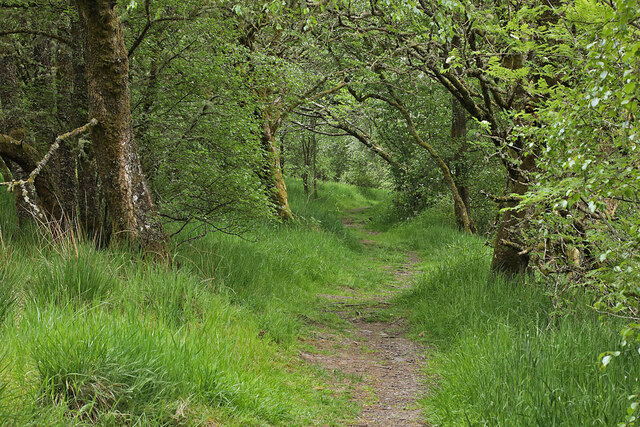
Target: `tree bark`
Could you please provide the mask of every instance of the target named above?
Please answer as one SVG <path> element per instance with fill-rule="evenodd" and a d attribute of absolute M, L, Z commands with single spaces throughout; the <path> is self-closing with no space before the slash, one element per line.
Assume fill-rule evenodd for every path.
<path fill-rule="evenodd" d="M 526 272 L 529 264 L 529 254 L 521 246 L 519 230 L 530 226 L 527 222 L 528 211 L 524 210 L 510 210 L 503 213 L 499 223 L 494 244 L 494 252 L 492 262 L 492 271 L 509 275 L 521 275 Z M 525 149 L 525 141 L 518 137 L 509 153 L 515 161 L 504 160 L 507 172 L 510 193 L 519 196 L 525 194 L 529 188 L 529 176 L 536 168 L 535 154 L 541 147 L 533 147 L 533 153 L 527 154 L 530 149 Z M 538 20 L 538 24 L 542 26 L 557 24 L 560 17 L 558 10 L 562 3 L 560 0 L 543 0 L 543 4 L 549 7 Z M 529 110 L 534 111 L 539 100 L 535 98 L 528 98 L 523 88 L 519 88 L 517 95 L 520 99 L 518 105 L 520 110 Z M 521 68 L 525 59 L 520 51 L 504 57 L 508 62 L 505 67 L 513 69 Z M 549 87 L 557 85 L 557 81 L 546 76 L 534 75 L 534 79 L 542 78 L 546 80 Z M 508 201 L 504 207 L 511 208 L 518 205 L 518 201 Z M 554 44 L 554 39 L 546 39 L 545 43 Z M 505 135 L 499 135 L 500 140 L 506 140 Z M 543 62 L 549 59 L 541 58 Z"/>
<path fill-rule="evenodd" d="M 59 219 L 61 215 L 60 207 L 57 196 L 58 190 L 46 166 L 37 176 L 34 183 L 35 189 L 35 194 L 31 194 L 30 185 L 26 185 L 27 195 L 29 200 L 25 200 L 22 192 L 23 188 L 15 188 L 16 197 L 20 196 L 20 201 L 19 208 L 23 204 L 24 209 L 27 209 L 31 218 L 38 217 L 38 210 L 42 215 L 41 220 L 49 221 L 55 219 Z M 4 160 L 9 163 L 14 180 L 19 180 L 26 179 L 31 172 L 37 167 L 41 157 L 37 150 L 29 144 L 17 140 L 8 135 L 0 134 L 0 152 Z"/>
<path fill-rule="evenodd" d="M 265 161 L 264 170 L 262 174 L 262 179 L 267 189 L 269 198 L 274 207 L 275 211 L 279 218 L 285 221 L 292 220 L 294 216 L 289 206 L 287 191 L 282 172 L 275 138 L 275 129 L 270 125 L 269 120 L 263 119 L 262 140 L 262 144 L 265 155 Z"/>
<path fill-rule="evenodd" d="M 96 161 L 92 147 L 88 144 L 83 150 L 83 152 L 78 160 L 78 166 L 77 170 L 78 178 L 78 220 L 87 237 L 91 240 L 102 243 L 108 242 L 111 234 L 109 226 L 103 227 L 106 213 L 104 213 L 102 188 L 99 183 L 99 179 Z"/>
<path fill-rule="evenodd" d="M 18 106 L 20 93 L 19 89 L 16 63 L 13 50 L 9 45 L 0 45 L 0 132 L 18 141 L 23 141 L 27 135 L 23 124 Z M 23 225 L 33 220 L 37 213 L 32 207 L 38 204 L 36 193 L 33 184 L 26 184 L 27 197 L 32 201 L 33 206 L 26 201 L 21 189 L 15 189 L 14 196 L 19 224 Z M 13 157 L 5 152 L 1 152 L 5 164 L 10 171 L 13 179 L 24 179 L 30 171 L 23 169 Z M 16 150 L 12 150 L 14 156 Z"/>
<path fill-rule="evenodd" d="M 465 216 L 468 218 L 470 231 L 474 233 L 477 231 L 474 223 L 471 218 L 469 189 L 466 183 L 466 166 L 464 163 L 464 154 L 467 149 L 467 112 L 456 98 L 452 96 L 452 117 L 451 136 L 453 143 L 460 145 L 453 159 L 454 172 L 453 176 L 455 184 L 463 204 L 454 203 L 454 212 L 457 225 L 459 230 L 465 230 Z"/>
<path fill-rule="evenodd" d="M 73 148 L 71 141 L 63 141 L 58 149 L 51 157 L 52 173 L 59 191 L 58 197 L 62 213 L 60 220 L 61 229 L 68 229 L 77 225 L 78 200 L 77 155 Z M 65 124 L 65 128 L 75 129 L 87 121 L 85 116 L 76 117 L 76 101 L 74 97 L 74 76 L 73 57 L 75 52 L 65 48 L 58 53 L 55 82 L 58 89 L 57 110 L 58 122 Z"/>
<path fill-rule="evenodd" d="M 511 198 L 500 207 L 509 209 L 505 211 L 499 221 L 494 244 L 494 251 L 492 261 L 492 271 L 510 276 L 521 275 L 526 272 L 529 262 L 529 255 L 522 249 L 518 231 L 525 226 L 527 212 L 524 210 L 512 210 L 520 203 L 515 199 Z M 535 156 L 531 154 L 520 160 L 519 165 L 511 165 L 507 169 L 509 184 L 509 194 L 524 195 L 528 190 L 528 180 L 527 173 L 533 171 L 535 167 Z"/>
<path fill-rule="evenodd" d="M 301 143 L 303 162 L 303 168 L 301 176 L 302 177 L 303 187 L 306 196 L 309 197 L 310 190 L 309 181 L 309 173 L 311 166 L 311 137 L 303 134 L 301 138 Z"/>
<path fill-rule="evenodd" d="M 124 241 L 140 246 L 143 250 L 155 252 L 165 255 L 167 250 L 167 237 L 160 222 L 145 178 L 142 171 L 134 140 L 130 112 L 129 69 L 127 50 L 125 46 L 122 25 L 117 14 L 115 2 L 108 0 L 77 0 L 77 6 L 86 24 L 87 45 L 86 56 L 89 109 L 89 117 L 97 119 L 98 125 L 93 128 L 91 134 L 95 151 L 100 180 L 104 187 L 112 231 L 112 238 L 118 241 Z"/>
<path fill-rule="evenodd" d="M 312 140 L 312 167 L 313 189 L 313 198 L 316 199 L 318 198 L 318 187 L 317 182 L 318 178 L 317 167 L 317 137 L 315 133 L 311 134 Z"/>
<path fill-rule="evenodd" d="M 77 197 L 78 221 L 86 236 L 97 243 L 108 242 L 110 235 L 110 227 L 103 227 L 105 206 L 104 195 L 99 180 L 97 165 L 93 148 L 91 144 L 85 144 L 77 157 Z M 71 26 L 72 42 L 71 46 L 74 84 L 73 85 L 73 120 L 80 122 L 73 124 L 78 125 L 87 120 L 88 92 L 85 60 L 87 47 L 86 26 L 82 14 L 78 12 L 77 19 L 73 20 Z"/>
<path fill-rule="evenodd" d="M 280 140 L 280 153 L 279 151 L 280 156 L 281 170 L 284 175 L 285 172 L 285 152 L 286 148 L 285 142 L 285 138 L 284 134 L 282 134 Z"/>

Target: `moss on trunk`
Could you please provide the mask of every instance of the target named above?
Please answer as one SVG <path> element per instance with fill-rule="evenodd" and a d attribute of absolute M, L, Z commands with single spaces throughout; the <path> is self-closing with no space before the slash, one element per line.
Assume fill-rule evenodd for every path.
<path fill-rule="evenodd" d="M 165 254 L 167 250 L 167 237 L 159 220 L 137 153 L 132 129 L 130 112 L 129 63 L 121 24 L 114 3 L 108 0 L 78 0 L 77 5 L 85 23 L 87 40 L 86 60 L 89 107 L 89 117 L 97 119 L 98 123 L 92 130 L 92 136 L 100 179 L 105 191 L 113 238 L 119 241 L 126 241 L 140 246 L 145 250 Z"/>

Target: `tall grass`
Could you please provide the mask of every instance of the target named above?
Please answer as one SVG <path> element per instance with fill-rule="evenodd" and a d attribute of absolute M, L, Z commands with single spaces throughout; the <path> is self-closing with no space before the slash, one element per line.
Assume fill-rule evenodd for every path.
<path fill-rule="evenodd" d="M 0 280 L 0 316 L 0 336 L 6 369 L 0 375 L 0 421 L 16 425 L 311 425 L 321 423 L 338 423 L 352 413 L 353 405 L 346 396 L 333 395 L 323 383 L 328 380 L 296 358 L 296 345 L 308 319 L 326 316 L 315 295 L 349 284 L 376 282 L 375 274 L 360 266 L 360 254 L 338 218 L 336 206 L 354 190 L 340 185 L 345 197 L 313 202 L 292 199 L 293 208 L 304 210 L 306 217 L 291 225 L 257 224 L 244 238 L 215 234 L 177 249 L 173 266 L 156 265 L 125 249 L 95 250 L 92 246 L 72 238 L 51 241 L 32 231 L 18 229 L 14 211 L 0 211 Z M 2 199 L 0 206 L 11 206 L 11 199 Z M 371 275 L 371 281 L 360 280 Z"/>
<path fill-rule="evenodd" d="M 616 361 L 616 365 L 603 372 L 598 368 L 598 353 L 608 349 L 617 348 L 619 328 L 615 321 L 601 322 L 578 296 L 570 316 L 558 317 L 553 315 L 553 308 L 544 290 L 533 282 L 512 281 L 489 275 L 489 256 L 481 239 L 462 235 L 437 219 L 438 214 L 431 212 L 414 221 L 392 230 L 390 237 L 409 242 L 411 248 L 418 250 L 425 261 L 422 274 L 416 280 L 413 289 L 397 302 L 409 318 L 415 336 L 431 346 L 433 355 L 427 371 L 435 379 L 423 402 L 430 421 L 436 425 L 541 426 L 615 425 L 623 419 L 628 405 L 627 396 L 640 389 L 640 359 L 637 352 L 628 351 Z"/>
<path fill-rule="evenodd" d="M 116 272 L 105 263 L 102 256 L 89 247 L 83 247 L 80 251 L 74 254 L 67 254 L 55 255 L 43 262 L 35 278 L 29 286 L 30 295 L 39 302 L 44 303 L 54 302 L 58 303 L 73 302 L 87 302 L 104 299 L 109 292 L 113 291 L 116 285 Z"/>
<path fill-rule="evenodd" d="M 355 410 L 347 395 L 333 394 L 326 378 L 297 359 L 298 342 L 310 321 L 338 322 L 316 295 L 350 288 L 365 292 L 380 290 L 387 280 L 373 254 L 390 263 L 400 262 L 407 250 L 416 251 L 422 259 L 413 287 L 395 301 L 396 311 L 408 318 L 414 336 L 431 346 L 427 370 L 436 378 L 422 402 L 433 425 L 494 425 L 498 426 L 615 425 L 627 411 L 626 395 L 637 391 L 640 366 L 637 353 L 624 353 L 602 373 L 597 364 L 598 352 L 616 347 L 618 325 L 601 322 L 577 299 L 569 317 L 557 317 L 544 290 L 532 283 L 489 277 L 490 249 L 481 238 L 462 235 L 454 230 L 451 219 L 431 210 L 410 221 L 396 221 L 388 228 L 387 193 L 337 184 L 321 184 L 319 200 L 307 199 L 298 180 L 289 184 L 292 208 L 299 215 L 297 223 L 285 225 L 257 224 L 242 239 L 216 233 L 176 249 L 174 265 L 156 265 L 125 249 L 96 250 L 78 240 L 43 241 L 31 230 L 18 229 L 10 199 L 0 199 L 0 390 L 0 425 L 344 425 Z M 345 210 L 373 206 L 350 214 L 360 221 L 371 221 L 384 233 L 371 237 L 379 246 L 365 249 L 357 241 L 358 231 L 348 230 L 341 221 Z"/>
<path fill-rule="evenodd" d="M 5 320 L 9 315 L 12 309 L 15 302 L 14 288 L 16 280 L 16 278 L 11 276 L 10 275 L 9 271 L 5 270 L 5 271 L 0 270 L 0 325 L 2 325 Z"/>

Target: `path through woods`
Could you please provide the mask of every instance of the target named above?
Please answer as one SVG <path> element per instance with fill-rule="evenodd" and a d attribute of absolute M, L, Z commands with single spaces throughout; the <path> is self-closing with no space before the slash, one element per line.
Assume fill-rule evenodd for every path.
<path fill-rule="evenodd" d="M 393 279 L 383 293 L 372 296 L 349 291 L 346 295 L 319 295 L 329 301 L 329 309 L 349 324 L 344 335 L 325 330 L 316 332 L 316 336 L 310 344 L 315 350 L 301 353 L 301 357 L 309 363 L 317 364 L 332 372 L 354 377 L 359 380 L 354 387 L 353 398 L 362 405 L 362 412 L 352 426 L 424 426 L 417 401 L 425 389 L 425 379 L 422 374 L 425 349 L 405 336 L 406 329 L 404 319 L 395 317 L 388 312 L 391 298 L 410 286 L 410 280 L 416 272 L 415 267 L 420 260 L 414 252 L 406 252 L 406 262 L 397 267 L 383 266 L 393 273 Z M 378 233 L 365 230 L 363 224 L 352 217 L 347 217 L 343 221 L 347 227 L 372 235 Z M 366 238 L 359 241 L 367 247 L 376 246 L 376 242 Z M 346 212 L 352 214 L 363 211 L 368 208 L 358 208 Z"/>

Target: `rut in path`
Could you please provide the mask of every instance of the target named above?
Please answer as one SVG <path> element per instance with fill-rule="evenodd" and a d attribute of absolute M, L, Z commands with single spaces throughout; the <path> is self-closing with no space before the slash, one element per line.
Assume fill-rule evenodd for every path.
<path fill-rule="evenodd" d="M 334 308 L 332 311 L 350 323 L 349 332 L 350 337 L 339 336 L 329 333 L 319 333 L 312 343 L 319 351 L 311 353 L 302 353 L 301 357 L 308 362 L 318 364 L 330 371 L 338 371 L 362 378 L 361 382 L 356 384 L 354 398 L 363 405 L 363 411 L 353 426 L 417 426 L 426 425 L 422 420 L 416 401 L 422 393 L 424 386 L 424 379 L 421 373 L 421 366 L 425 349 L 416 343 L 404 337 L 405 327 L 403 319 L 392 319 L 388 321 L 366 321 L 367 318 L 385 318 L 384 311 L 389 305 L 388 300 L 400 290 L 408 287 L 408 281 L 414 273 L 413 267 L 419 260 L 414 253 L 408 252 L 406 261 L 400 268 L 392 270 L 396 279 L 389 287 L 389 293 L 365 300 L 362 296 L 328 295 L 320 296 L 329 299 Z M 362 230 L 361 226 L 347 219 L 345 225 Z M 366 245 L 371 241 L 366 240 L 362 243 Z"/>

